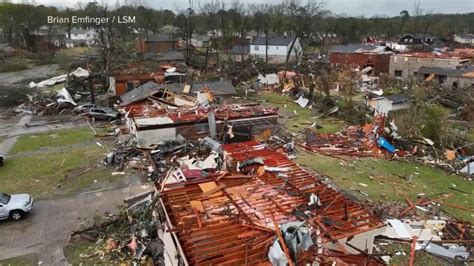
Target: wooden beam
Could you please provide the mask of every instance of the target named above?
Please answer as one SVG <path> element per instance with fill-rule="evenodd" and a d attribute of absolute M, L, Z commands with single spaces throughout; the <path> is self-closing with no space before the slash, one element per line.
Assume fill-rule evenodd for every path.
<path fill-rule="evenodd" d="M 272 219 L 279 241 L 280 244 L 288 260 L 288 262 L 289 266 L 294 266 L 294 264 L 292 260 L 285 242 L 278 224 L 276 221 L 274 216 L 273 213 L 271 215 Z"/>

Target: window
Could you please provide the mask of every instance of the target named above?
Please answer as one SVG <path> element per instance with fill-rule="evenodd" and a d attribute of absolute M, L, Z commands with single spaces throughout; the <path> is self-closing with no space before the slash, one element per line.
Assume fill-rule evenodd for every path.
<path fill-rule="evenodd" d="M 8 203 L 10 200 L 10 195 L 4 194 L 0 194 L 0 204 L 8 204 Z"/>
<path fill-rule="evenodd" d="M 203 134 L 201 133 L 207 133 L 208 131 L 208 125 L 206 124 L 197 124 L 194 126 L 195 132 L 199 134 L 199 133 Z"/>
<path fill-rule="evenodd" d="M 402 77 L 402 70 L 395 70 L 394 72 L 394 76 L 397 77 Z"/>
<path fill-rule="evenodd" d="M 259 47 L 260 46 L 256 45 L 254 46 L 254 50 L 259 51 Z"/>

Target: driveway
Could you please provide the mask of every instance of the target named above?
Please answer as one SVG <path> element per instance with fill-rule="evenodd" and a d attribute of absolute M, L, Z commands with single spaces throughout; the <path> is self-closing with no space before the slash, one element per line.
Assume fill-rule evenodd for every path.
<path fill-rule="evenodd" d="M 72 232 L 92 224 L 94 216 L 104 214 L 105 212 L 118 213 L 117 206 L 123 203 L 124 198 L 146 191 L 151 190 L 153 186 L 147 186 L 136 185 L 128 187 L 114 190 L 98 192 L 92 192 L 69 198 L 47 201 L 40 201 L 35 203 L 32 212 L 19 222 L 15 222 L 8 220 L 0 221 L 0 261 L 6 259 L 33 253 L 39 254 L 39 261 L 44 265 L 67 265 L 63 252 L 63 248 L 67 243 Z"/>

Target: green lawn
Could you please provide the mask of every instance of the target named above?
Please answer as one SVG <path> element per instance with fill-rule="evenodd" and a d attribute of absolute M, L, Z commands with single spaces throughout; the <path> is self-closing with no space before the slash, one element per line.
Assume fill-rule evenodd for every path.
<path fill-rule="evenodd" d="M 35 151 L 46 147 L 51 148 L 82 143 L 93 140 L 94 134 L 89 127 L 80 127 L 80 128 L 61 130 L 50 131 L 46 133 L 36 134 L 30 134 L 24 135 L 19 137 L 17 141 L 8 154 L 13 154 L 23 152 Z"/>
<path fill-rule="evenodd" d="M 456 175 L 451 175 L 439 169 L 426 165 L 415 163 L 385 160 L 372 158 L 349 158 L 345 161 L 333 157 L 305 152 L 300 149 L 296 161 L 300 164 L 316 171 L 322 172 L 332 178 L 337 186 L 348 191 L 352 189 L 362 191 L 368 194 L 370 199 L 383 201 L 385 200 L 406 202 L 401 193 L 406 193 L 410 199 L 414 201 L 418 193 L 423 193 L 430 198 L 435 198 L 444 193 L 455 194 L 451 198 L 447 199 L 446 202 L 470 208 L 474 207 L 474 197 L 450 189 L 448 188 L 454 184 L 456 188 L 472 194 L 474 191 L 474 185 L 470 182 Z M 452 215 L 467 221 L 474 222 L 474 216 L 468 211 L 458 209 L 450 207 L 442 207 L 445 211 Z M 368 199 L 361 193 L 352 190 L 352 194 L 361 199 Z M 411 182 L 407 181 L 410 175 L 412 176 Z"/>
<path fill-rule="evenodd" d="M 81 258 L 81 255 L 85 255 L 89 254 L 90 250 L 91 243 L 84 242 L 82 243 L 76 243 L 70 244 L 66 246 L 63 248 L 64 254 L 65 257 L 68 263 L 72 265 L 96 265 L 98 262 L 100 266 L 101 265 L 99 262 L 95 261 L 91 258 Z"/>
<path fill-rule="evenodd" d="M 10 157 L 0 169 L 0 187 L 3 193 L 19 193 L 23 192 L 32 194 L 35 198 L 44 199 L 48 199 L 69 196 L 76 193 L 97 189 L 107 185 L 112 182 L 124 177 L 123 175 L 111 176 L 112 169 L 106 169 L 99 165 L 104 155 L 105 150 L 97 146 L 90 146 L 85 148 L 70 149 L 62 151 L 53 151 L 27 156 Z"/>
<path fill-rule="evenodd" d="M 38 265 L 38 255 L 36 254 L 30 254 L 22 256 L 0 261 L 0 266 L 17 266 L 34 265 Z"/>
<path fill-rule="evenodd" d="M 288 119 L 283 119 L 282 121 L 285 126 L 288 130 L 292 132 L 296 132 L 310 126 L 312 123 L 316 122 L 324 128 L 317 130 L 317 131 L 323 133 L 334 133 L 340 130 L 344 127 L 344 122 L 340 120 L 336 120 L 331 118 L 320 118 L 320 114 L 317 113 L 315 109 L 303 108 L 289 98 L 288 96 L 273 92 L 261 92 L 259 95 L 261 100 L 266 102 L 273 107 L 277 107 L 282 110 L 289 113 L 294 113 L 296 110 L 296 116 Z"/>

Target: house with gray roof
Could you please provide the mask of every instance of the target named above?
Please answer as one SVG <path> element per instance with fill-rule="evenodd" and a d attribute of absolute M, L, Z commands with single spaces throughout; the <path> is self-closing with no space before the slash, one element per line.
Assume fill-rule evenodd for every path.
<path fill-rule="evenodd" d="M 470 46 L 474 46 L 474 34 L 466 33 L 462 33 L 464 34 L 454 34 L 453 37 L 454 42 L 461 44 L 470 45 Z"/>
<path fill-rule="evenodd" d="M 387 116 L 389 112 L 406 109 L 410 107 L 412 100 L 408 95 L 397 94 L 399 95 L 391 95 L 379 97 L 371 98 L 367 99 L 366 105 L 374 110 L 375 114 L 382 114 Z"/>
<path fill-rule="evenodd" d="M 279 37 L 255 37 L 254 39 L 250 44 L 249 55 L 256 58 L 260 58 L 265 60 L 268 54 L 268 63 L 272 64 L 276 64 L 285 63 L 287 57 L 290 53 L 289 62 L 296 62 L 302 54 L 303 50 L 299 38 L 294 36 L 281 36 Z"/>
<path fill-rule="evenodd" d="M 91 46 L 97 43 L 98 33 L 93 29 L 88 29 L 74 28 L 72 29 L 71 29 L 69 37 L 66 41 L 66 45 L 68 48 L 82 46 Z"/>

